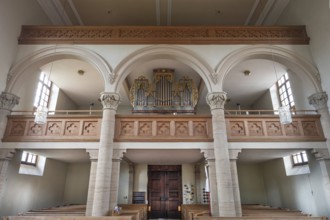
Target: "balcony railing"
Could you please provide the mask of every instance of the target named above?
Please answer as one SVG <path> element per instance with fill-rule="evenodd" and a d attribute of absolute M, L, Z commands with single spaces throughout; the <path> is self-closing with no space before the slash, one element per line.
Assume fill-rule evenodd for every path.
<path fill-rule="evenodd" d="M 42 125 L 35 124 L 33 112 L 16 111 L 9 115 L 5 133 L 2 142 L 50 141 L 69 142 L 98 142 L 100 138 L 100 133 L 102 117 L 102 110 L 66 110 L 53 112 L 48 116 L 46 124 Z M 279 118 L 275 111 L 248 110 L 225 111 L 225 117 L 227 129 L 228 142 L 253 142 L 262 141 L 266 142 L 283 141 L 325 141 L 320 121 L 320 116 L 313 111 L 300 111 L 292 112 L 293 122 L 290 124 L 284 125 L 279 122 Z M 194 115 L 159 115 L 116 115 L 115 132 L 114 141 L 119 142 L 207 142 L 213 142 L 212 116 Z"/>

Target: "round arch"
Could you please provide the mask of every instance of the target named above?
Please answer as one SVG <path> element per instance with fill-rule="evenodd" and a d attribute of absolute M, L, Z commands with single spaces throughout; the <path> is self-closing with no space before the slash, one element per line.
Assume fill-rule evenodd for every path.
<path fill-rule="evenodd" d="M 158 59 L 172 59 L 183 63 L 187 65 L 197 72 L 200 75 L 204 82 L 208 91 L 211 92 L 212 90 L 212 78 L 214 75 L 214 70 L 210 67 L 208 63 L 191 51 L 187 49 L 176 46 L 151 46 L 138 50 L 134 52 L 121 61 L 115 69 L 114 72 L 118 78 L 114 87 L 114 92 L 118 91 L 121 84 L 133 69 L 143 63 L 147 61 Z"/>
<path fill-rule="evenodd" d="M 322 92 L 320 76 L 317 68 L 308 61 L 301 57 L 295 54 L 291 51 L 280 47 L 275 46 L 271 46 L 265 45 L 261 46 L 257 46 L 252 46 L 246 47 L 242 49 L 237 50 L 226 56 L 219 64 L 216 69 L 216 72 L 219 78 L 220 89 L 222 90 L 223 88 L 226 75 L 230 72 L 231 69 L 241 62 L 252 59 L 263 59 L 274 60 L 279 63 L 287 67 L 292 72 L 298 74 L 304 74 L 309 79 L 313 86 L 316 92 Z"/>
<path fill-rule="evenodd" d="M 14 66 L 10 71 L 8 75 L 6 87 L 5 91 L 10 93 L 14 89 L 16 84 L 21 76 L 25 75 L 37 70 L 40 67 L 50 62 L 63 59 L 76 59 L 87 62 L 95 68 L 103 78 L 105 91 L 109 89 L 111 80 L 114 78 L 111 67 L 102 57 L 95 53 L 87 49 L 74 46 L 52 46 L 50 47 L 44 48 L 34 52 L 26 57 Z"/>

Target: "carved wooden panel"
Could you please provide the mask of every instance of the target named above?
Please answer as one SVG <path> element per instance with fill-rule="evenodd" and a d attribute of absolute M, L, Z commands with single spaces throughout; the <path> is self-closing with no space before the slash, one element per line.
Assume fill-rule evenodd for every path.
<path fill-rule="evenodd" d="M 211 26 L 207 27 L 197 26 L 169 26 L 165 27 L 151 26 L 146 27 L 140 26 L 48 26 L 23 26 L 21 32 L 19 39 L 19 44 L 48 44 L 52 43 L 71 44 L 74 42 L 76 44 L 166 44 L 256 44 L 309 44 L 309 39 L 304 26 L 237 26 Z"/>
<path fill-rule="evenodd" d="M 281 136 L 282 134 L 282 127 L 279 121 L 267 121 L 265 122 L 266 124 L 266 132 L 268 135 L 269 136 Z"/>
<path fill-rule="evenodd" d="M 168 121 L 158 121 L 157 124 L 157 135 L 160 136 L 169 136 L 170 134 L 170 122 Z"/>
<path fill-rule="evenodd" d="M 175 122 L 175 134 L 178 136 L 189 136 L 189 131 L 188 122 L 186 121 L 177 121 L 179 122 Z"/>
<path fill-rule="evenodd" d="M 263 128 L 262 126 L 262 122 L 260 121 L 248 121 L 248 131 L 250 136 L 263 136 L 264 134 Z"/>
<path fill-rule="evenodd" d="M 229 125 L 230 136 L 245 136 L 245 130 L 244 121 L 231 121 Z"/>
<path fill-rule="evenodd" d="M 319 136 L 318 126 L 317 125 L 315 121 L 302 121 L 303 132 L 305 136 Z"/>
<path fill-rule="evenodd" d="M 284 125 L 284 130 L 286 135 L 289 136 L 300 136 L 301 134 L 299 129 L 299 125 L 297 121 L 294 121 L 290 124 L 288 124 Z"/>
<path fill-rule="evenodd" d="M 193 135 L 196 136 L 206 136 L 208 131 L 207 130 L 207 123 L 204 121 L 199 122 L 199 121 L 197 122 L 193 122 Z"/>
<path fill-rule="evenodd" d="M 151 136 L 152 134 L 152 121 L 140 121 L 139 124 L 138 134 L 142 136 Z"/>
<path fill-rule="evenodd" d="M 120 134 L 123 136 L 129 136 L 134 135 L 134 121 L 121 121 L 120 126 Z"/>
<path fill-rule="evenodd" d="M 40 125 L 34 123 L 34 117 L 30 115 L 30 116 L 16 115 L 8 116 L 8 120 L 3 142 L 14 141 L 64 141 L 62 142 L 71 141 L 99 141 L 101 120 L 100 116 L 62 116 L 58 115 L 48 116 L 46 124 Z"/>

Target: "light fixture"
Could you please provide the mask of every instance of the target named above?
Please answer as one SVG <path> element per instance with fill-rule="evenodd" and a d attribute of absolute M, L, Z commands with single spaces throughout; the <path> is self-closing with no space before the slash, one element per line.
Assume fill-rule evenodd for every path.
<path fill-rule="evenodd" d="M 279 117 L 281 125 L 282 124 L 288 124 L 292 123 L 292 120 L 290 108 L 289 106 L 282 106 L 282 102 L 280 100 L 280 107 L 278 109 Z M 277 70 L 276 70 L 274 58 L 273 51 L 272 54 L 272 61 L 275 74 L 276 78 L 276 86 L 277 84 L 279 79 L 278 78 Z"/>
<path fill-rule="evenodd" d="M 249 70 L 244 70 L 243 72 L 245 76 L 250 76 L 251 75 L 251 71 Z"/>

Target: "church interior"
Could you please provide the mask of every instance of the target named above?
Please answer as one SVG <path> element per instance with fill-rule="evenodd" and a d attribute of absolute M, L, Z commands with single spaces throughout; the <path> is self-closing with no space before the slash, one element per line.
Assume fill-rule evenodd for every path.
<path fill-rule="evenodd" d="M 98 219 L 123 220 L 172 219 L 195 220 L 238 219 L 328 219 L 330 215 L 330 119 L 328 97 L 330 90 L 330 2 L 325 0 L 178 0 L 2 0 L 0 10 L 0 137 L 0 217 L 10 220 L 37 219 Z"/>

